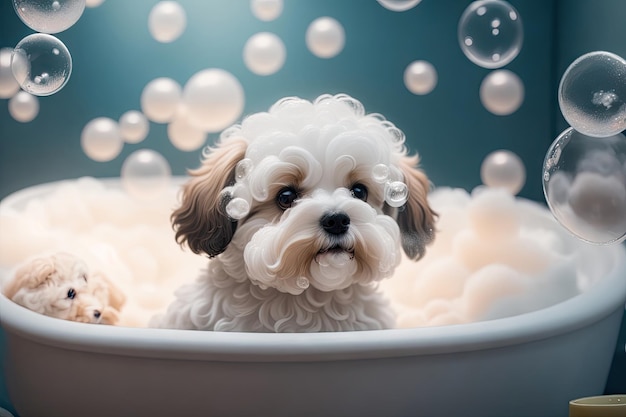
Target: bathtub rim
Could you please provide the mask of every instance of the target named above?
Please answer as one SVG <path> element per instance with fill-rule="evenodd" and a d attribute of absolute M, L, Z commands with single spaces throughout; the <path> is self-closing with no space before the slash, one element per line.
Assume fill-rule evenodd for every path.
<path fill-rule="evenodd" d="M 342 360 L 399 357 L 466 352 L 499 348 L 542 340 L 578 330 L 600 321 L 624 308 L 626 295 L 626 246 L 619 244 L 605 247 L 614 261 L 613 269 L 584 293 L 547 308 L 516 316 L 467 324 L 420 328 L 318 333 L 280 333 L 208 332 L 199 331 L 102 326 L 73 322 L 47 317 L 17 305 L 0 293 L 0 325 L 5 331 L 38 343 L 64 349 L 126 356 L 176 359 L 248 362 L 282 362 Z M 60 183 L 77 180 L 73 179 L 41 184 L 23 189 L 8 196 L 0 202 L 0 208 L 41 193 Z M 119 182 L 119 178 L 111 178 L 104 182 Z M 181 177 L 174 182 L 182 181 Z"/>

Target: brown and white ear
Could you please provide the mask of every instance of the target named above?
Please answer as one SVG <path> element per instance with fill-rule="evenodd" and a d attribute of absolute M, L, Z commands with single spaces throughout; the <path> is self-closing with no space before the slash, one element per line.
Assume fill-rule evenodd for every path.
<path fill-rule="evenodd" d="M 44 284 L 55 271 L 55 265 L 51 258 L 35 258 L 19 267 L 11 280 L 7 282 L 5 287 L 3 289 L 3 293 L 7 298 L 12 299 L 20 289 L 25 288 L 30 289 L 34 289 Z"/>
<path fill-rule="evenodd" d="M 401 232 L 402 246 L 408 257 L 414 260 L 420 259 L 424 255 L 427 245 L 434 239 L 434 232 L 435 220 L 437 215 L 428 204 L 428 194 L 430 187 L 430 183 L 426 175 L 422 170 L 418 168 L 419 158 L 417 155 L 412 157 L 404 157 L 400 162 L 400 168 L 404 177 L 404 181 L 408 188 L 409 192 L 409 196 L 406 204 L 398 209 L 396 220 L 399 226 Z"/>
<path fill-rule="evenodd" d="M 205 158 L 201 167 L 188 173 L 193 177 L 183 186 L 181 206 L 173 212 L 172 217 L 173 226 L 176 233 L 176 239 L 179 244 L 186 243 L 194 253 L 204 252 L 210 257 L 216 256 L 224 251 L 230 242 L 237 226 L 236 222 L 227 215 L 225 208 L 229 200 L 221 191 L 226 187 L 235 183 L 235 168 L 238 162 L 244 158 L 247 145 L 245 138 L 232 137 L 218 144 Z"/>

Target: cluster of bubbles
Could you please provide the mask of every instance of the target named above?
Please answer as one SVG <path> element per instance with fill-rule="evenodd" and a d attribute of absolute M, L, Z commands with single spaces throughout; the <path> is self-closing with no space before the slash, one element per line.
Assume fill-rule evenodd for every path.
<path fill-rule="evenodd" d="M 604 51 L 595 51 L 580 56 L 565 71 L 561 79 L 558 92 L 559 105 L 563 116 L 570 125 L 554 141 L 545 156 L 543 170 L 543 185 L 545 198 L 555 218 L 574 235 L 587 242 L 598 244 L 610 244 L 626 241 L 626 138 L 622 132 L 626 129 L 626 60 L 612 53 Z"/>
<path fill-rule="evenodd" d="M 39 112 L 39 101 L 37 96 L 49 96 L 61 90 L 69 80 L 72 70 L 72 59 L 69 51 L 63 42 L 53 35 L 66 30 L 73 26 L 81 17 L 86 7 L 96 7 L 102 4 L 104 0 L 12 0 L 16 13 L 25 25 L 37 32 L 22 39 L 12 48 L 6 47 L 0 48 L 0 98 L 9 100 L 9 113 L 16 121 L 24 123 L 34 120 Z"/>
<path fill-rule="evenodd" d="M 407 185 L 401 181 L 393 180 L 390 176 L 390 167 L 384 164 L 377 164 L 372 169 L 371 176 L 372 174 L 372 179 L 378 183 L 384 184 L 384 193 L 385 201 L 389 206 L 397 208 L 402 206 L 407 202 L 409 195 L 409 190 Z"/>
<path fill-rule="evenodd" d="M 15 10 L 20 19 L 29 27 L 38 33 L 31 34 L 22 39 L 14 48 L 11 65 L 13 74 L 21 88 L 31 94 L 39 96 L 47 96 L 55 93 L 64 87 L 70 77 L 72 69 L 72 59 L 69 51 L 62 41 L 53 35 L 66 30 L 73 26 L 81 18 L 86 5 L 85 0 L 45 0 L 41 1 L 23 0 L 12 0 Z"/>
<path fill-rule="evenodd" d="M 516 58 L 520 51 L 523 43 L 523 26 L 521 18 L 517 10 L 507 2 L 503 0 L 478 0 L 471 3 L 464 11 L 459 21 L 458 28 L 458 41 L 462 51 L 469 60 L 480 67 L 496 70 L 488 74 L 483 80 L 480 87 L 480 99 L 484 107 L 493 114 L 501 116 L 512 114 L 519 109 L 524 99 L 524 85 L 520 78 L 514 73 L 508 70 L 495 69 L 503 67 Z"/>
<path fill-rule="evenodd" d="M 244 105 L 244 93 L 241 84 L 232 74 L 222 69 L 212 68 L 202 70 L 192 75 L 183 87 L 173 79 L 165 77 L 156 78 L 147 83 L 142 92 L 140 99 L 141 111 L 135 110 L 126 111 L 117 121 L 107 117 L 98 117 L 88 122 L 84 127 L 81 134 L 81 146 L 87 156 L 98 162 L 106 162 L 115 159 L 121 152 L 125 143 L 134 144 L 142 142 L 148 135 L 150 121 L 157 123 L 167 123 L 168 136 L 173 146 L 182 151 L 190 151 L 200 149 L 205 143 L 209 132 L 217 132 L 232 124 L 241 115 Z M 140 199 L 148 199 L 160 194 L 167 189 L 163 185 L 171 171 L 166 159 L 152 150 L 142 149 L 128 156 L 124 163 L 121 175 L 126 190 Z M 160 192 L 139 192 L 148 186 Z"/>
<path fill-rule="evenodd" d="M 97 118 L 86 124 L 82 132 L 81 143 L 87 156 L 97 161 L 110 161 L 120 154 L 124 143 L 138 143 L 146 137 L 149 127 L 149 121 L 167 124 L 167 133 L 171 143 L 181 151 L 195 151 L 205 144 L 209 133 L 220 131 L 235 122 L 241 115 L 244 105 L 244 91 L 238 79 L 230 73 L 221 69 L 209 68 L 198 72 L 191 76 L 184 86 L 169 77 L 159 77 L 147 83 L 140 96 L 141 111 L 131 111 L 123 115 L 118 122 L 108 118 Z M 247 68 L 255 74 L 265 76 L 276 73 L 283 67 L 286 57 L 286 47 L 277 35 L 269 32 L 261 32 L 250 36 L 243 49 L 243 61 Z M 148 30 L 157 42 L 168 43 L 177 40 L 185 31 L 187 22 L 184 8 L 177 1 L 160 1 L 151 9 L 148 19 Z M 315 55 L 321 58 L 330 58 L 340 53 L 345 45 L 345 34 L 340 23 L 330 17 L 323 17 L 311 22 L 306 33 L 307 48 Z M 141 175 L 148 176 L 158 184 L 163 183 L 152 177 L 161 178 L 170 171 L 164 158 L 137 157 L 133 153 L 124 164 L 122 180 L 128 182 L 140 182 Z M 270 21 L 279 17 L 283 9 L 283 0 L 252 0 L 250 4 L 253 15 L 263 21 Z M 241 198 L 233 198 L 228 207 L 231 217 L 239 218 L 249 211 L 249 201 Z M 125 185 L 126 190 L 136 195 L 148 182 L 139 187 Z"/>

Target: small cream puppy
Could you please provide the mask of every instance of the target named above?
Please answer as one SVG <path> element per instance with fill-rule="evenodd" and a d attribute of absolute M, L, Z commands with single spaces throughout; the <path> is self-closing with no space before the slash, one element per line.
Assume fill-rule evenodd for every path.
<path fill-rule="evenodd" d="M 85 263 L 77 257 L 68 253 L 60 252 L 47 256 L 41 256 L 33 259 L 20 266 L 13 277 L 6 284 L 3 289 L 4 295 L 16 303 L 31 310 L 51 317 L 80 322 L 112 325 L 118 323 L 120 310 L 125 302 L 125 295 L 101 273 L 91 273 Z"/>

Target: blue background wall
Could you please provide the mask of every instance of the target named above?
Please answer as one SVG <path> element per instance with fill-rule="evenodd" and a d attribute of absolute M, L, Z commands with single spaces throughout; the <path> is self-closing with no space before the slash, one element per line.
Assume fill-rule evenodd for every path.
<path fill-rule="evenodd" d="M 565 126 L 555 101 L 559 77 L 572 60 L 586 52 L 602 49 L 626 57 L 626 0 L 510 0 L 522 17 L 525 33 L 524 45 L 518 57 L 505 67 L 518 74 L 526 85 L 525 103 L 511 116 L 495 116 L 483 108 L 477 95 L 481 81 L 490 72 L 471 63 L 461 52 L 456 37 L 458 20 L 470 0 L 424 0 L 415 8 L 403 13 L 390 12 L 373 0 L 286 0 L 283 14 L 273 22 L 261 22 L 250 13 L 249 0 L 179 0 L 187 11 L 188 25 L 184 34 L 172 44 L 161 44 L 152 39 L 147 28 L 147 15 L 157 0 L 106 0 L 99 8 L 87 9 L 77 25 L 58 35 L 72 53 L 74 65 L 70 82 L 59 93 L 40 99 L 40 113 L 33 122 L 22 124 L 12 119 L 7 110 L 7 100 L 0 99 L 0 197 L 36 183 L 81 176 L 118 176 L 124 157 L 138 148 L 148 147 L 160 151 L 169 161 L 175 175 L 199 164 L 199 152 L 180 152 L 168 142 L 165 125 L 152 124 L 148 138 L 138 145 L 126 145 L 121 155 L 109 163 L 94 162 L 84 155 L 79 144 L 81 130 L 88 121 L 100 115 L 116 119 L 127 110 L 139 109 L 139 97 L 145 84 L 156 77 L 170 77 L 182 84 L 194 73 L 209 66 L 226 69 L 240 79 L 246 94 L 245 114 L 265 110 L 278 99 L 292 94 L 311 99 L 321 94 L 346 92 L 362 101 L 369 112 L 380 112 L 405 132 L 411 150 L 421 153 L 424 167 L 436 186 L 455 186 L 470 189 L 480 184 L 479 167 L 482 160 L 492 150 L 507 148 L 517 153 L 524 160 L 529 178 L 520 195 L 542 202 L 541 165 L 550 143 Z M 288 51 L 285 66 L 274 75 L 263 77 L 250 73 L 242 62 L 242 46 L 251 35 L 261 31 L 272 31 L 282 38 Z M 308 23 L 320 16 L 331 16 L 343 23 L 346 33 L 346 47 L 340 55 L 328 60 L 315 57 L 306 48 L 304 36 Z M 438 70 L 439 84 L 432 93 L 416 97 L 405 89 L 401 75 L 408 64 L 417 59 L 429 60 Z M 31 31 L 18 19 L 9 0 L 0 0 L 0 47 L 12 47 Z M 608 392 L 626 392 L 624 346 L 626 334 L 622 334 Z M 0 377 L 0 407 L 10 408 Z"/>

